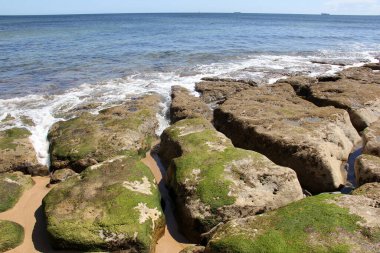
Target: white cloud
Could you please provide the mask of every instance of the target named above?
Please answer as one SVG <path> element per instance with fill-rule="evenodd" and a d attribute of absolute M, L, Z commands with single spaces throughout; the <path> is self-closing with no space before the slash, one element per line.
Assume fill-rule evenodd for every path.
<path fill-rule="evenodd" d="M 380 0 L 328 0 L 325 4 L 325 8 L 330 12 L 338 14 L 365 14 L 380 15 Z"/>

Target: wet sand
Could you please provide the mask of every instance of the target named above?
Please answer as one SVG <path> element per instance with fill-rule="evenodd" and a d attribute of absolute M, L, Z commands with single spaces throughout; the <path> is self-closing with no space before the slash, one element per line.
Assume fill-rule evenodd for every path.
<path fill-rule="evenodd" d="M 25 253 L 42 252 L 46 253 L 63 252 L 75 252 L 73 251 L 59 251 L 53 250 L 49 242 L 44 214 L 42 208 L 42 200 L 51 189 L 46 187 L 50 180 L 50 177 L 33 177 L 35 184 L 32 188 L 24 192 L 21 198 L 13 208 L 0 214 L 0 220 L 7 220 L 16 222 L 24 227 L 25 233 L 25 237 L 23 243 L 16 248 L 6 253 Z M 165 202 L 165 214 L 167 223 L 164 236 L 159 240 L 156 246 L 156 253 L 177 253 L 188 246 L 191 246 L 183 235 L 179 234 L 177 225 L 172 208 L 169 193 L 165 185 L 163 178 L 165 171 L 160 163 L 158 157 L 151 156 L 151 152 L 148 152 L 146 158 L 142 160 L 151 170 L 154 175 L 160 190 L 161 195 Z"/>
<path fill-rule="evenodd" d="M 8 252 L 20 253 L 45 251 L 42 252 L 48 252 L 50 248 L 45 229 L 45 222 L 41 206 L 43 197 L 51 190 L 45 186 L 49 183 L 49 177 L 33 177 L 35 184 L 32 188 L 26 191 L 14 207 L 6 212 L 0 213 L 0 220 L 8 220 L 16 222 L 24 227 L 25 233 L 24 242 L 16 248 Z"/>
<path fill-rule="evenodd" d="M 159 159 L 154 153 L 148 152 L 145 157 L 142 161 L 149 167 L 154 175 L 156 180 L 162 197 L 165 202 L 165 215 L 167 224 L 165 228 L 165 233 L 163 237 L 159 240 L 156 246 L 156 253 L 178 253 L 183 249 L 189 246 L 194 245 L 188 243 L 187 239 L 178 231 L 178 226 L 173 213 L 169 193 L 166 187 L 162 176 L 166 173 L 163 167 L 160 163 Z"/>

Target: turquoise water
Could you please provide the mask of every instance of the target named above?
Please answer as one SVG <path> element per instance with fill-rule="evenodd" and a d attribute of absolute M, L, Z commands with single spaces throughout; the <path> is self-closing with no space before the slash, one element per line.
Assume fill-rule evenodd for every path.
<path fill-rule="evenodd" d="M 42 163 L 48 163 L 46 135 L 49 128 L 56 121 L 69 118 L 73 109 L 91 103 L 95 103 L 101 106 L 92 112 L 121 102 L 128 98 L 150 92 L 157 92 L 163 95 L 162 114 L 158 115 L 161 123 L 161 131 L 167 124 L 165 116 L 171 85 L 180 85 L 193 90 L 195 82 L 206 76 L 213 76 L 252 79 L 261 84 L 271 83 L 280 78 L 296 74 L 302 74 L 314 76 L 335 72 L 343 68 L 342 65 L 357 65 L 367 62 L 373 62 L 380 54 L 380 16 L 273 15 L 268 14 L 118 14 L 112 15 L 20 16 L 0 16 L 0 121 L 10 114 L 15 118 L 12 122 L 0 123 L 0 129 L 23 125 L 32 131 L 32 141 L 39 154 L 39 158 Z M 27 116 L 33 120 L 35 126 L 25 126 L 21 120 L 21 116 Z"/>

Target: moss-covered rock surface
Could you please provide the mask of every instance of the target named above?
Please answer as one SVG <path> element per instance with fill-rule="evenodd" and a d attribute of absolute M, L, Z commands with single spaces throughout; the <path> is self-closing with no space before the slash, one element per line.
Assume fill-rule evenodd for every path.
<path fill-rule="evenodd" d="M 149 169 L 135 157 L 120 156 L 90 167 L 77 176 L 72 177 L 56 186 L 44 199 L 43 203 L 47 221 L 47 229 L 53 240 L 53 245 L 60 249 L 75 249 L 85 251 L 97 251 L 132 250 L 129 252 L 154 252 L 156 242 L 163 233 L 165 221 L 160 205 L 160 195 L 153 177 Z"/>
<path fill-rule="evenodd" d="M 9 221 L 4 221 L 0 220 L 0 252 L 5 252 L 9 250 L 13 249 L 20 245 L 23 242 L 24 238 L 24 230 L 22 226 L 16 223 Z"/>
<path fill-rule="evenodd" d="M 323 194 L 321 195 L 307 198 L 272 212 L 244 219 L 236 219 L 220 227 L 209 242 L 205 252 L 212 253 L 250 253 L 254 252 L 267 253 L 285 253 L 290 252 L 294 253 L 313 252 L 317 253 L 328 252 L 344 253 L 355 252 L 380 252 L 379 222 L 371 221 L 379 215 L 378 208 L 372 206 L 374 201 L 362 196 L 350 196 Z M 360 209 L 366 209 L 368 213 L 361 212 Z M 351 207 L 345 206 L 344 202 L 348 202 Z"/>
<path fill-rule="evenodd" d="M 234 147 L 229 139 L 215 130 L 207 120 L 198 118 L 199 119 L 189 119 L 180 121 L 165 130 L 161 137 L 160 155 L 166 164 L 170 164 L 168 171 L 168 178 L 170 186 L 176 197 L 179 219 L 185 234 L 194 240 L 199 239 L 200 234 L 208 231 L 220 222 L 226 221 L 238 217 L 243 217 L 275 209 L 302 198 L 302 191 L 294 171 L 288 168 L 277 166 L 264 156 L 256 152 L 239 149 Z"/>
<path fill-rule="evenodd" d="M 0 174 L 0 212 L 6 211 L 14 206 L 22 195 L 24 191 L 29 189 L 35 184 L 31 177 L 20 172 L 14 172 L 12 173 L 6 173 Z"/>
<path fill-rule="evenodd" d="M 48 175 L 48 168 L 39 164 L 35 151 L 29 138 L 31 134 L 27 129 L 23 128 L 13 128 L 1 131 L 0 132 L 0 173 L 6 172 L 17 171 L 22 171 L 22 172 L 34 175 Z"/>
<path fill-rule="evenodd" d="M 122 105 L 100 111 L 98 115 L 93 115 L 88 113 L 84 113 L 80 116 L 71 120 L 56 123 L 51 129 L 48 136 L 50 142 L 51 166 L 52 170 L 69 168 L 79 173 L 89 166 L 102 162 L 112 157 L 119 155 L 124 155 L 130 153 L 139 153 L 144 154 L 148 150 L 155 135 L 155 130 L 158 124 L 156 114 L 159 108 L 160 97 L 157 95 L 149 95 L 144 97 L 130 100 Z"/>

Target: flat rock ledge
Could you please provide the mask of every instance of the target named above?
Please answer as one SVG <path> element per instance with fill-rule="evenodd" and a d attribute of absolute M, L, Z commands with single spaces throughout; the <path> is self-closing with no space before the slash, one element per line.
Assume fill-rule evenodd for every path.
<path fill-rule="evenodd" d="M 214 123 L 217 129 L 231 139 L 235 146 L 256 151 L 266 156 L 277 164 L 289 167 L 295 170 L 302 186 L 314 194 L 322 192 L 333 191 L 340 188 L 346 181 L 346 171 L 342 168 L 354 146 L 360 142 L 360 137 L 351 123 L 348 113 L 344 110 L 328 107 L 319 107 L 297 96 L 290 84 L 283 83 L 274 85 L 251 89 L 236 94 L 228 99 L 218 108 L 214 112 Z"/>
<path fill-rule="evenodd" d="M 261 213 L 284 206 L 303 197 L 302 191 L 295 172 L 288 168 L 276 165 L 264 156 L 256 152 L 235 148 L 229 139 L 217 131 L 206 119 L 199 118 L 197 119 L 188 119 L 180 121 L 165 130 L 161 137 L 161 141 L 159 153 L 163 161 L 168 165 L 168 183 L 175 197 L 178 219 L 184 234 L 195 242 L 199 242 L 201 234 L 207 232 L 220 223 L 239 217 L 244 217 Z"/>
<path fill-rule="evenodd" d="M 158 125 L 156 114 L 159 108 L 159 103 L 161 98 L 157 95 L 150 95 L 130 100 L 121 105 L 100 111 L 98 115 L 83 113 L 79 117 L 66 121 L 59 122 L 52 126 L 49 132 L 48 138 L 50 142 L 51 170 L 54 171 L 61 169 L 70 169 L 76 172 L 80 172 L 90 166 L 104 161 L 115 156 L 124 155 L 131 153 L 145 155 L 146 151 L 150 148 L 152 141 L 156 138 L 155 131 Z"/>
<path fill-rule="evenodd" d="M 40 164 L 37 159 L 37 155 L 31 142 L 29 138 L 31 134 L 27 129 L 23 128 L 13 128 L 1 131 L 0 132 L 0 173 L 18 171 L 35 176 L 45 176 L 49 174 L 48 167 Z"/>
<path fill-rule="evenodd" d="M 228 97 L 238 92 L 249 89 L 253 87 L 257 87 L 256 83 L 252 81 L 242 80 L 229 79 L 211 78 L 203 78 L 201 82 L 197 83 L 194 89 L 201 94 L 201 98 L 207 103 L 210 104 L 221 103 L 225 101 Z"/>
<path fill-rule="evenodd" d="M 332 106 L 347 110 L 350 116 L 353 126 L 360 132 L 380 118 L 380 74 L 370 68 L 364 67 L 360 67 L 358 68 L 349 68 L 342 71 L 337 76 L 318 80 L 314 80 L 310 78 L 305 77 L 304 80 L 291 78 L 291 80 L 282 80 L 277 83 L 286 82 L 292 85 L 299 95 L 319 106 Z"/>
<path fill-rule="evenodd" d="M 170 108 L 170 117 L 172 124 L 180 120 L 190 118 L 196 118 L 203 117 L 210 121 L 212 120 L 212 112 L 208 105 L 204 103 L 201 99 L 191 95 L 189 90 L 180 86 L 173 86 L 171 96 L 172 100 Z"/>
<path fill-rule="evenodd" d="M 317 196 L 309 197 L 272 212 L 242 219 L 235 219 L 219 227 L 206 246 L 205 253 L 240 253 L 263 252 L 291 252 L 295 253 L 312 252 L 380 252 L 379 224 L 380 211 L 374 200 L 361 196 L 355 196 L 335 194 L 323 194 Z"/>

